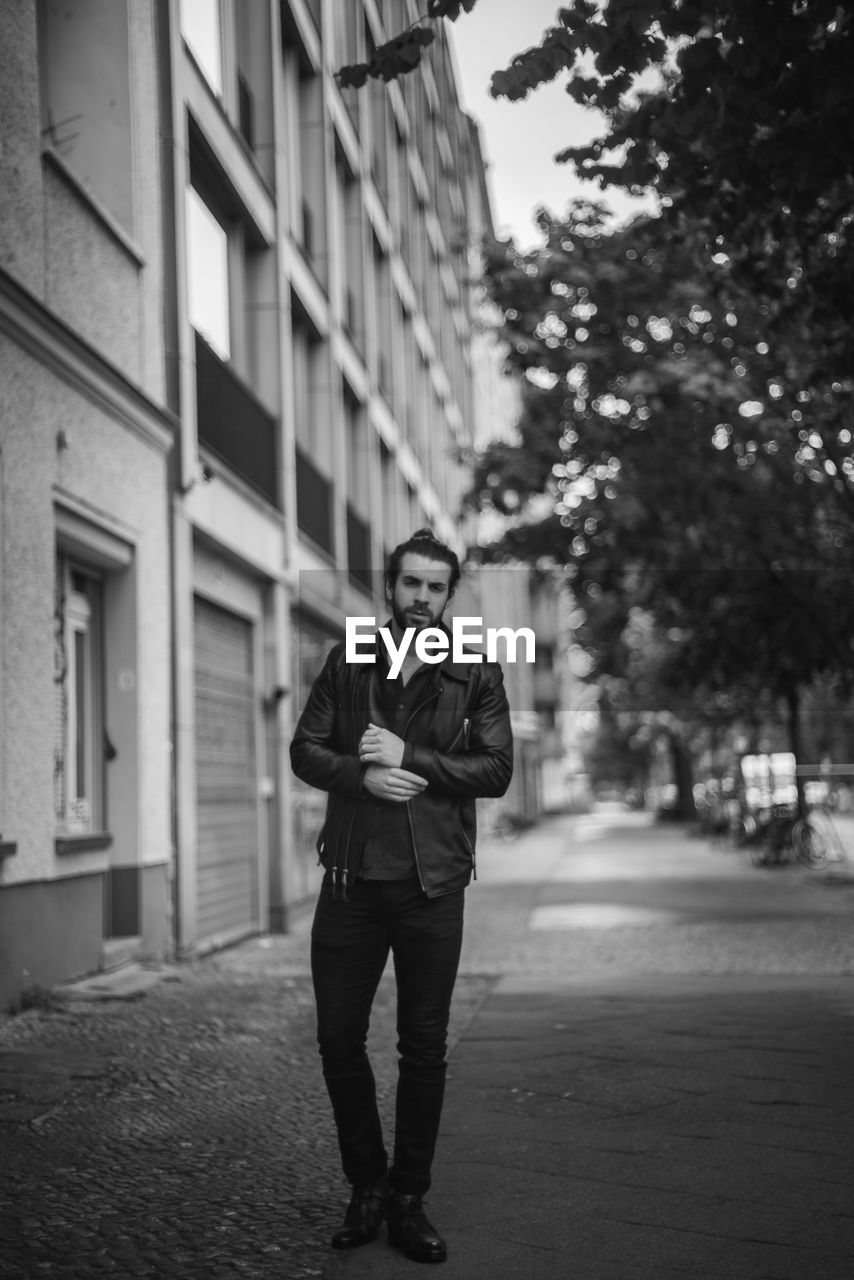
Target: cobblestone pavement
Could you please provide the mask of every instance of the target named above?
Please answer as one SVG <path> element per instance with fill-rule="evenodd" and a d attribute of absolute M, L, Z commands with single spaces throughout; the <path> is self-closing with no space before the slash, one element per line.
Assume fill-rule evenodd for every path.
<path fill-rule="evenodd" d="M 161 1278 L 275 1277 L 279 1280 L 320 1275 L 329 1253 L 328 1238 L 346 1200 L 315 1044 L 312 995 L 304 963 L 305 938 L 301 936 L 252 942 L 204 962 L 178 966 L 140 1000 L 72 1001 L 0 1021 L 0 1146 L 2 1150 L 0 1273 L 5 1280 L 33 1280 L 37 1277 L 155 1276 Z M 453 1011 L 456 1035 L 485 995 L 486 979 L 461 978 Z M 380 987 L 371 1038 L 393 1047 L 393 986 L 386 977 Z M 381 1103 L 388 1115 L 391 1099 L 393 1052 L 375 1054 Z"/>
<path fill-rule="evenodd" d="M 275 1277 L 279 1280 L 337 1274 L 327 1239 L 347 1201 L 314 1039 L 314 1014 L 307 965 L 307 917 L 286 937 L 256 939 L 201 961 L 161 968 L 157 983 L 140 1000 L 83 1000 L 71 993 L 55 1007 L 0 1019 L 0 1275 L 6 1280 L 34 1280 L 39 1277 L 155 1276 L 161 1278 Z M 815 876 L 757 871 L 740 859 L 673 832 L 634 827 L 610 845 L 611 831 L 581 828 L 563 820 L 540 828 L 512 845 L 481 848 L 481 881 L 469 892 L 466 942 L 452 1015 L 452 1044 L 464 1033 L 501 973 L 564 976 L 613 970 L 670 973 L 781 972 L 853 973 L 854 957 L 850 916 L 854 898 L 850 878 L 832 886 Z M 394 1074 L 393 983 L 382 981 L 371 1030 L 381 1107 L 390 1118 Z M 570 928 L 558 921 L 567 903 L 629 910 L 628 922 Z M 641 927 L 630 913 L 652 906 L 656 909 Z M 538 913 L 556 910 L 550 928 L 537 927 Z M 567 856 L 567 830 L 577 833 Z"/>

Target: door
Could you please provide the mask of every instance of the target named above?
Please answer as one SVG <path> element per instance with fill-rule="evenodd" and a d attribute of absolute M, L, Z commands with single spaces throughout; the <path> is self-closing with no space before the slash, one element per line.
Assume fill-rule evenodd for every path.
<path fill-rule="evenodd" d="M 256 704 L 253 665 L 254 630 L 252 622 L 197 597 L 195 601 L 195 675 L 197 826 L 197 944 L 219 945 L 259 929 L 259 837 L 256 747 Z"/>

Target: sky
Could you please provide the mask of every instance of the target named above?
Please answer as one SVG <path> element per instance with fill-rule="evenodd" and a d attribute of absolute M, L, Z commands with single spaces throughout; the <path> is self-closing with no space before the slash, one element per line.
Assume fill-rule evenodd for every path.
<path fill-rule="evenodd" d="M 602 117 L 574 102 L 565 92 L 566 73 L 518 102 L 491 99 L 488 90 L 492 72 L 505 67 L 512 56 L 538 43 L 544 29 L 555 24 L 559 0 L 478 0 L 473 10 L 448 25 L 456 54 L 463 107 L 481 124 L 481 140 L 486 159 L 496 232 L 514 237 L 521 248 L 529 248 L 541 240 L 532 216 L 536 207 L 543 206 L 560 215 L 572 197 L 582 195 L 607 201 L 619 221 L 642 206 L 622 192 L 612 189 L 603 192 L 595 183 L 578 181 L 570 165 L 557 165 L 553 156 L 565 146 L 583 144 L 603 132 Z"/>

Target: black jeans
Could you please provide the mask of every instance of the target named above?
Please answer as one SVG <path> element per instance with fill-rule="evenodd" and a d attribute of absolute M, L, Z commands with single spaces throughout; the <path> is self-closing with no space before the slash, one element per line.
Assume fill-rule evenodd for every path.
<path fill-rule="evenodd" d="M 391 949 L 396 977 L 399 1068 L 396 1102 L 394 1157 L 389 1175 L 392 1188 L 403 1194 L 422 1194 L 428 1190 L 444 1094 L 449 1013 L 462 942 L 464 889 L 433 899 L 426 898 L 415 878 L 404 881 L 355 881 L 348 899 L 333 896 L 327 878 L 322 885 L 313 923 L 311 957 L 323 1071 L 333 1110 L 345 1176 L 352 1184 L 371 1183 L 383 1178 L 388 1166 L 376 1096 L 375 1081 L 366 1050 L 371 1006 Z"/>

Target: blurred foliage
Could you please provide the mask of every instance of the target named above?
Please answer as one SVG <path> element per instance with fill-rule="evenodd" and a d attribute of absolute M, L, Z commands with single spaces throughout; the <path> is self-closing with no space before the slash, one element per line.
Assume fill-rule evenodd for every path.
<path fill-rule="evenodd" d="M 426 13 L 422 18 L 374 49 L 369 60 L 342 66 L 335 74 L 341 88 L 362 88 L 370 78 L 387 82 L 415 70 L 420 64 L 424 53 L 435 40 L 435 32 L 432 25 L 445 18 L 454 22 L 463 12 L 471 12 L 477 0 L 427 0 Z"/>
<path fill-rule="evenodd" d="M 564 221 L 542 215 L 543 245 L 522 255 L 511 242 L 494 243 L 486 255 L 487 288 L 502 314 L 508 364 L 523 377 L 523 412 L 516 441 L 493 443 L 478 460 L 469 501 L 474 507 L 497 510 L 511 522 L 494 552 L 532 561 L 543 556 L 572 564 L 579 601 L 588 611 L 587 639 L 600 671 L 620 670 L 625 656 L 622 632 L 632 606 L 647 608 L 669 639 L 681 681 L 727 688 L 735 679 L 760 679 L 782 693 L 821 670 L 849 670 L 854 662 L 854 602 L 845 584 L 851 579 L 854 530 L 851 446 L 852 381 L 809 385 L 809 350 L 768 339 L 767 308 L 740 289 L 701 234 L 662 242 L 656 219 L 639 220 L 624 230 L 607 231 L 600 208 L 578 202 Z"/>
<path fill-rule="evenodd" d="M 573 164 L 579 175 L 635 193 L 654 191 L 662 204 L 662 234 L 677 235 L 701 225 L 745 286 L 766 299 L 770 324 L 809 325 L 815 377 L 838 378 L 854 366 L 854 327 L 851 323 L 852 270 L 851 233 L 854 167 L 854 10 L 833 0 L 764 0 L 760 5 L 731 0 L 619 0 L 577 0 L 557 10 L 555 24 L 492 76 L 490 93 L 514 101 L 562 75 L 570 98 L 603 114 L 605 127 L 595 141 L 562 150 L 555 159 Z M 429 0 L 423 18 L 376 50 L 370 62 L 339 70 L 341 83 L 363 84 L 369 76 L 388 80 L 414 71 L 434 34 L 430 25 L 472 9 L 476 0 Z"/>
<path fill-rule="evenodd" d="M 508 530 L 496 545 L 478 549 L 482 559 L 511 558 L 567 564 L 584 618 L 577 637 L 594 659 L 593 677 L 622 681 L 618 702 L 638 716 L 661 708 L 670 721 L 659 725 L 677 751 L 687 750 L 699 722 L 735 716 L 767 691 L 785 704 L 795 744 L 800 693 L 824 672 L 848 681 L 854 671 L 854 512 L 851 379 L 827 381 L 817 376 L 809 335 L 774 332 L 770 307 L 743 287 L 729 259 L 710 244 L 703 226 L 667 239 L 654 217 L 611 230 L 601 206 L 577 201 L 564 220 L 541 214 L 542 245 L 524 254 L 510 241 L 487 245 L 485 267 L 488 292 L 502 315 L 508 367 L 522 377 L 522 412 L 516 440 L 494 442 L 477 460 L 468 505 L 504 515 Z"/>

